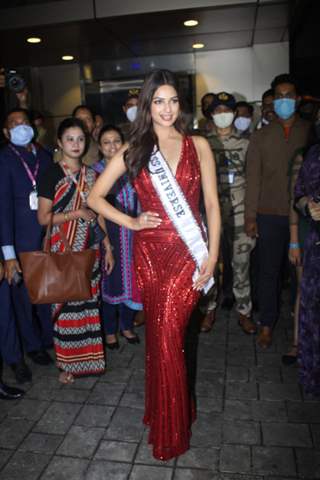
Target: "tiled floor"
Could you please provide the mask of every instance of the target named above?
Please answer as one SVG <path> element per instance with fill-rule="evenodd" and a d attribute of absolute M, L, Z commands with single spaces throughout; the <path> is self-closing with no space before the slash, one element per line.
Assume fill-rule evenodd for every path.
<path fill-rule="evenodd" d="M 154 460 L 147 444 L 147 432 L 142 424 L 144 376 L 144 342 L 139 346 L 122 343 L 120 351 L 108 353 L 108 371 L 103 377 L 80 379 L 71 386 L 61 386 L 57 380 L 57 373 L 54 367 L 32 367 L 34 379 L 24 399 L 14 402 L 0 401 L 0 480 L 210 480 L 269 480 L 320 479 L 320 402 L 304 398 L 297 382 L 297 368 L 281 366 L 281 355 L 289 345 L 291 321 L 289 314 L 283 314 L 275 332 L 273 346 L 266 352 L 260 351 L 255 345 L 254 337 L 244 335 L 240 330 L 234 313 L 220 311 L 215 327 L 211 333 L 198 336 L 191 332 L 188 351 L 193 359 L 191 364 L 196 367 L 196 388 L 199 419 L 194 424 L 190 450 L 184 455 L 167 463 Z M 6 369 L 4 378 L 12 384 L 12 374 Z M 143 328 L 138 331 L 143 341 Z"/>

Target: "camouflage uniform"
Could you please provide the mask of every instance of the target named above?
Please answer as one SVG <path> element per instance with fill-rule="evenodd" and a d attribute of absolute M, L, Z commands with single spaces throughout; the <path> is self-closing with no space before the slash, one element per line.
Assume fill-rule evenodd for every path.
<path fill-rule="evenodd" d="M 228 136 L 220 138 L 214 133 L 207 137 L 215 156 L 217 169 L 218 187 L 221 211 L 222 223 L 222 242 L 229 242 L 232 255 L 233 279 L 233 290 L 236 301 L 236 307 L 238 312 L 249 317 L 252 308 L 249 273 L 250 259 L 250 254 L 255 245 L 255 240 L 247 236 L 244 229 L 244 202 L 246 182 L 245 177 L 245 172 L 246 154 L 249 142 L 247 139 L 241 137 L 234 131 Z"/>

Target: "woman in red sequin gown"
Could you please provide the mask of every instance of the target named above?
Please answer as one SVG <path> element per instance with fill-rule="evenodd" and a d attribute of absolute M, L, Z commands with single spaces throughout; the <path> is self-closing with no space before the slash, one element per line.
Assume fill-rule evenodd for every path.
<path fill-rule="evenodd" d="M 144 423 L 150 427 L 149 441 L 153 446 L 153 456 L 163 461 L 182 454 L 189 448 L 192 421 L 195 417 L 195 410 L 188 391 L 184 351 L 185 332 L 191 313 L 199 298 L 200 291 L 213 273 L 217 259 L 220 227 L 220 218 L 217 194 L 214 162 L 210 148 L 206 140 L 200 137 L 189 137 L 183 134 L 181 123 L 180 99 L 173 74 L 167 71 L 155 71 L 146 78 L 139 100 L 138 114 L 133 133 L 128 145 L 113 158 L 91 192 L 88 202 L 91 208 L 113 221 L 136 231 L 134 241 L 134 259 L 146 317 L 146 391 Z M 195 263 L 164 209 L 150 178 L 147 165 L 155 143 L 157 145 L 181 188 L 190 206 L 196 221 L 200 224 L 199 202 L 200 190 L 202 188 L 206 210 L 209 238 L 209 257 L 202 265 L 199 278 L 194 282 L 192 278 L 195 268 Z M 104 200 L 113 183 L 127 170 L 130 174 L 140 202 L 142 213 L 136 218 L 129 217 L 115 209 Z"/>

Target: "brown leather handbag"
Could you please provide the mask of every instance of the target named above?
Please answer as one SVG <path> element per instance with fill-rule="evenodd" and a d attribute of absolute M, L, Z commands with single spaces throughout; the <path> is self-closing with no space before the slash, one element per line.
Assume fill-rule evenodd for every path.
<path fill-rule="evenodd" d="M 95 260 L 96 251 L 92 249 L 87 249 L 81 252 L 73 252 L 67 239 L 60 228 L 60 236 L 66 248 L 64 252 L 50 252 L 50 236 L 52 228 L 52 222 L 48 225 L 44 243 L 44 247 L 42 251 L 25 252 L 19 254 L 19 258 L 21 263 L 24 281 L 32 304 L 41 304 L 64 303 L 72 301 L 83 301 L 92 298 L 91 285 L 92 272 Z"/>

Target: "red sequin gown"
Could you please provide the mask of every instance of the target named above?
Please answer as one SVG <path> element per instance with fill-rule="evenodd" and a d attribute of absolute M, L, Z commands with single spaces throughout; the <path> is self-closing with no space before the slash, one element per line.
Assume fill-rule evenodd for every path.
<path fill-rule="evenodd" d="M 158 212 L 163 221 L 158 228 L 142 230 L 134 234 L 134 254 L 138 283 L 142 292 L 144 309 L 146 316 L 146 390 L 144 423 L 150 426 L 149 443 L 153 444 L 153 454 L 156 459 L 167 460 L 183 453 L 189 448 L 191 422 L 195 419 L 195 409 L 188 392 L 184 348 L 185 333 L 189 318 L 199 298 L 199 292 L 192 290 L 192 278 L 195 268 L 195 264 L 184 243 L 180 238 L 166 213 L 152 184 L 148 171 L 144 169 L 133 182 L 143 211 Z M 181 154 L 176 173 L 176 179 L 183 191 L 196 219 L 200 223 L 199 203 L 200 187 L 200 169 L 198 157 L 191 137 L 184 137 Z"/>

